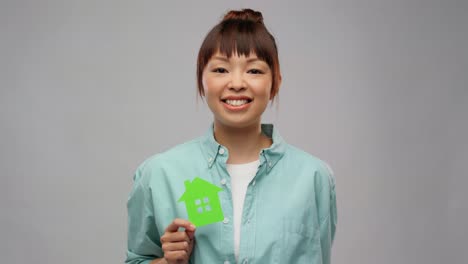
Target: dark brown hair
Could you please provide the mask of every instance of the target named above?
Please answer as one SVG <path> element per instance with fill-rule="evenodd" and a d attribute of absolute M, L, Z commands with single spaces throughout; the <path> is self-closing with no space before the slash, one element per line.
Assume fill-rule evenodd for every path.
<path fill-rule="evenodd" d="M 240 55 L 249 56 L 251 52 L 255 53 L 258 58 L 266 62 L 269 66 L 272 72 L 272 83 L 271 92 L 272 98 L 277 95 L 281 78 L 277 48 L 274 37 L 268 31 L 263 22 L 263 17 L 260 12 L 249 9 L 245 9 L 238 11 L 232 10 L 225 15 L 222 21 L 217 24 L 207 35 L 204 40 L 199 51 L 197 63 L 197 76 L 198 92 L 201 97 L 205 96 L 202 81 L 202 74 L 210 58 L 218 51 L 230 58 L 234 52 Z"/>

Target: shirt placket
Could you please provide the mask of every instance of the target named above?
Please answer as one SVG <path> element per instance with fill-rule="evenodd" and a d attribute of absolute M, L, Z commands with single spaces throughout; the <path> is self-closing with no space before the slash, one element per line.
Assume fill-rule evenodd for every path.
<path fill-rule="evenodd" d="M 257 193 L 258 187 L 257 182 L 266 172 L 266 159 L 262 151 L 260 155 L 260 163 L 259 168 L 255 176 L 249 185 L 247 189 L 243 207 L 241 226 L 240 249 L 238 263 L 245 264 L 252 263 L 253 258 L 254 258 L 256 234 L 256 222 L 257 217 L 256 212 Z"/>
<path fill-rule="evenodd" d="M 227 150 L 223 146 L 219 146 L 218 152 L 216 156 L 215 164 L 217 175 L 215 176 L 225 191 L 220 193 L 220 197 L 223 209 L 224 219 L 221 223 L 221 230 L 219 239 L 222 250 L 222 264 L 231 264 L 235 263 L 234 251 L 234 241 L 233 210 L 233 206 L 231 188 L 230 183 L 231 181 L 225 165 L 228 157 Z"/>

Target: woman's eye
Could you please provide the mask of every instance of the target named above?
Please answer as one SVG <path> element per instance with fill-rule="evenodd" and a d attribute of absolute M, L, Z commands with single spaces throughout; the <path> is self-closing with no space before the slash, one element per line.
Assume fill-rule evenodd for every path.
<path fill-rule="evenodd" d="M 256 74 L 262 74 L 263 72 L 257 69 L 252 69 L 248 71 L 249 73 Z"/>
<path fill-rule="evenodd" d="M 218 73 L 225 73 L 228 71 L 226 69 L 222 68 L 215 68 L 213 71 L 213 72 Z"/>

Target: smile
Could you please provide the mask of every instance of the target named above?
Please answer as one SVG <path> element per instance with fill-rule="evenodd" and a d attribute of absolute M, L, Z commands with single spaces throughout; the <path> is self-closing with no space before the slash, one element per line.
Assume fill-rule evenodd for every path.
<path fill-rule="evenodd" d="M 225 100 L 226 103 L 232 106 L 239 106 L 249 103 L 249 100 L 248 100 L 242 99 L 244 100 Z"/>
<path fill-rule="evenodd" d="M 224 106 L 227 110 L 232 111 L 243 111 L 250 107 L 251 103 L 254 100 L 248 99 L 224 99 L 226 100 L 222 100 Z"/>

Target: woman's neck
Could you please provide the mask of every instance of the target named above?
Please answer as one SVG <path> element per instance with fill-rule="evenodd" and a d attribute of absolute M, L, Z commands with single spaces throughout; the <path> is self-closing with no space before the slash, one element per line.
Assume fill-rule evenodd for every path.
<path fill-rule="evenodd" d="M 235 164 L 247 163 L 258 159 L 261 149 L 271 146 L 272 140 L 262 133 L 260 122 L 251 126 L 240 128 L 236 128 L 228 127 L 215 121 L 214 126 L 214 136 L 217 142 L 227 148 L 229 152 L 229 157 L 226 163 Z"/>

